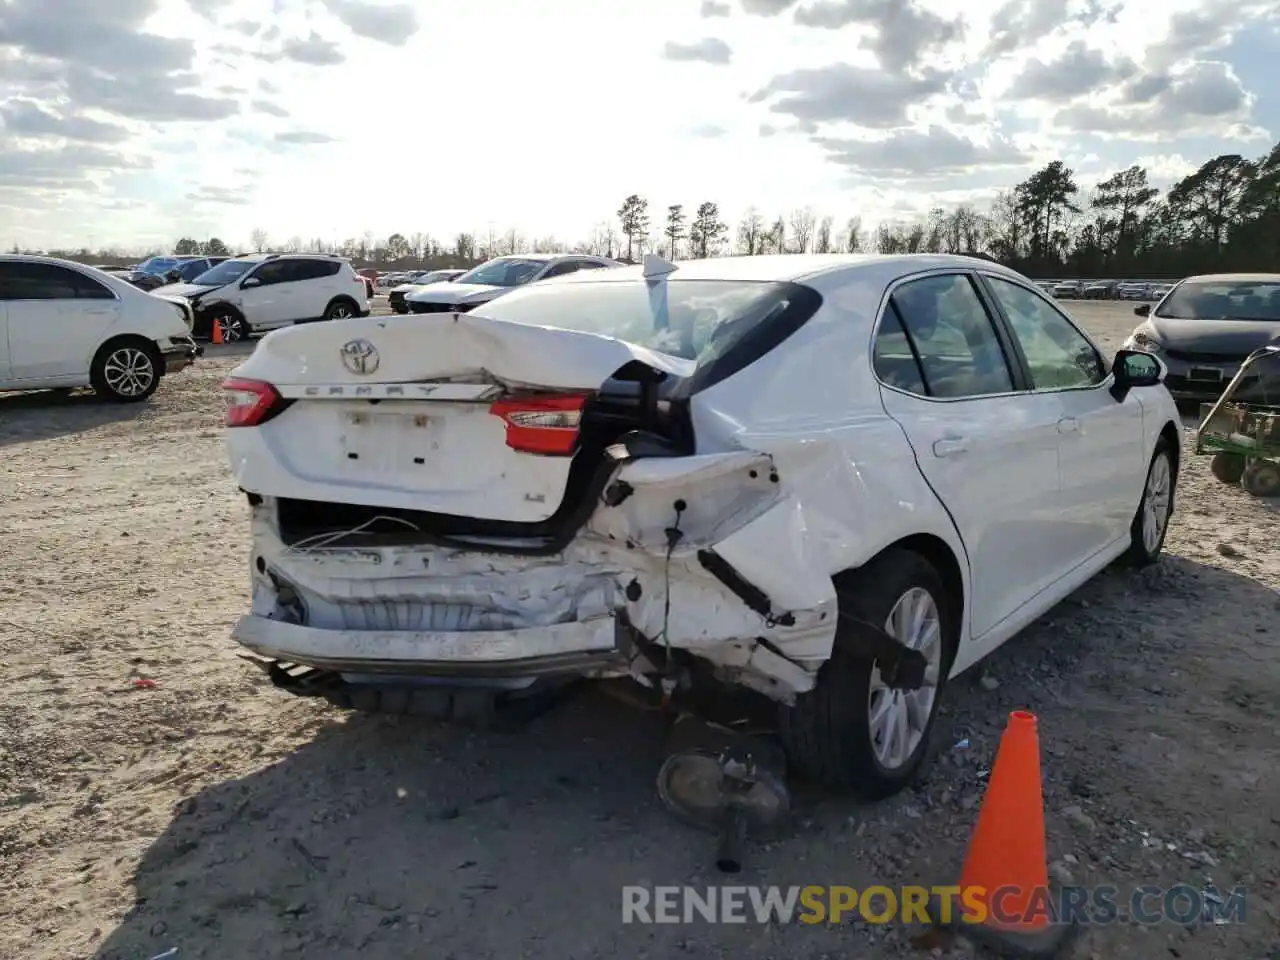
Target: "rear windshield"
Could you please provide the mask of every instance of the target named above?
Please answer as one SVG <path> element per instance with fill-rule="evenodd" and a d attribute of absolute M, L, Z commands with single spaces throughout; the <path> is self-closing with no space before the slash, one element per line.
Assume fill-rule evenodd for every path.
<path fill-rule="evenodd" d="M 1180 284 L 1156 309 L 1155 316 L 1163 318 L 1211 320 L 1222 319 L 1262 320 L 1280 321 L 1280 282 L 1269 281 L 1230 282 L 1226 281 L 1196 281 Z"/>
<path fill-rule="evenodd" d="M 813 290 L 791 283 L 672 279 L 649 284 L 641 280 L 587 282 L 531 286 L 506 294 L 476 309 L 474 313 L 495 319 L 596 334 L 628 342 L 683 359 L 695 361 L 700 369 L 714 363 L 754 332 L 782 325 L 786 335 L 810 317 L 822 300 Z"/>

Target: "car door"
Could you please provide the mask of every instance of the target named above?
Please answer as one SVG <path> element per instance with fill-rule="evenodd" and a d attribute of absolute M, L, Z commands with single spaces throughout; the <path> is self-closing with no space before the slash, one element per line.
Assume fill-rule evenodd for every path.
<path fill-rule="evenodd" d="M 260 265 L 239 282 L 238 299 L 231 301 L 239 307 L 252 328 L 256 330 L 268 330 L 289 324 L 298 317 L 295 301 L 297 287 L 290 261 L 278 260 L 269 260 Z"/>
<path fill-rule="evenodd" d="M 985 274 L 982 279 L 1008 324 L 1036 395 L 1056 398 L 1058 405 L 1059 460 L 1062 495 L 1057 540 L 1063 547 L 1064 574 L 1074 565 L 1122 537 L 1127 537 L 1141 493 L 1150 452 L 1144 449 L 1141 400 L 1134 390 L 1118 401 L 1110 394 L 1109 367 L 1095 346 L 1062 311 L 1029 287 L 1000 276 Z"/>
<path fill-rule="evenodd" d="M 368 292 L 367 280 L 362 275 L 342 271 L 343 263 L 337 259 L 300 259 L 293 261 L 297 306 L 300 316 L 294 318 L 295 322 L 323 317 L 332 299 L 339 294 L 364 300 Z"/>
<path fill-rule="evenodd" d="M 885 410 L 904 430 L 916 454 L 920 470 L 953 519 L 967 550 L 972 582 L 971 634 L 975 641 L 1056 579 L 1055 545 L 1051 536 L 1057 512 L 1059 478 L 1057 421 L 1059 407 L 1054 398 L 1031 394 L 1013 357 L 1008 334 L 986 303 L 973 276 L 965 271 L 910 278 L 893 289 L 882 315 L 873 354 Z"/>
<path fill-rule="evenodd" d="M 0 279 L 0 387 L 5 386 L 11 378 L 9 360 L 9 354 L 7 320 L 7 310 L 3 298 L 3 281 Z M 4 265 L 0 263 L 0 271 L 3 270 Z"/>
<path fill-rule="evenodd" d="M 28 261 L 12 261 L 3 264 L 0 282 L 7 315 L 10 377 L 16 381 L 53 381 L 87 377 L 90 360 L 121 311 L 119 301 L 113 292 L 93 278 L 57 264 Z"/>

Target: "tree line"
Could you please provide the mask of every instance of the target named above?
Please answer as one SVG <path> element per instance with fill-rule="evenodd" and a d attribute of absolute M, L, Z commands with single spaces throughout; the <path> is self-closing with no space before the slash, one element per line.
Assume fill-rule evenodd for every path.
<path fill-rule="evenodd" d="M 971 204 L 934 209 L 925 217 L 911 222 L 883 223 L 867 231 L 857 215 L 837 224 L 834 217 L 805 206 L 775 217 L 751 207 L 731 226 L 714 201 L 651 208 L 647 199 L 635 193 L 625 198 L 612 219 L 600 222 L 589 238 L 571 245 L 553 237 L 531 238 L 517 231 L 458 234 L 446 244 L 421 231 L 378 239 L 371 231 L 339 243 L 296 236 L 275 245 L 266 230 L 253 230 L 247 252 L 324 252 L 347 256 L 358 264 L 390 268 L 468 267 L 494 256 L 533 252 L 579 252 L 633 260 L 650 251 L 672 259 L 739 254 L 856 252 L 981 254 L 1035 277 L 1177 277 L 1194 273 L 1234 271 L 1280 271 L 1280 146 L 1278 142 L 1266 155 L 1253 160 L 1236 153 L 1215 156 L 1163 192 L 1151 184 L 1147 169 L 1135 164 L 1086 189 L 1065 162 L 1057 159 L 999 194 L 985 211 Z M 183 238 L 174 245 L 173 253 L 231 254 L 222 240 Z M 53 254 L 94 262 L 120 262 L 116 251 L 49 251 Z"/>

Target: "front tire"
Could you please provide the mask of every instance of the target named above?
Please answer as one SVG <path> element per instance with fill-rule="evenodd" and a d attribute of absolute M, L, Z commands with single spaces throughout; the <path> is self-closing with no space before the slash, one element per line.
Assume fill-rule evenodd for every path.
<path fill-rule="evenodd" d="M 210 320 L 210 339 L 212 339 L 213 326 L 217 326 L 221 335 L 221 342 L 225 344 L 242 341 L 248 339 L 249 329 L 243 318 L 233 312 L 227 311 L 214 314 Z"/>
<path fill-rule="evenodd" d="M 1131 525 L 1131 546 L 1121 558 L 1121 564 L 1132 567 L 1145 567 L 1157 561 L 1164 544 L 1172 511 L 1175 482 L 1171 444 L 1163 436 L 1157 443 L 1150 463 L 1142 497 Z"/>
<path fill-rule="evenodd" d="M 109 342 L 101 348 L 92 363 L 90 373 L 91 385 L 99 397 L 115 403 L 135 403 L 147 400 L 158 387 L 161 375 L 161 357 L 155 345 L 140 339 L 130 339 Z"/>
<path fill-rule="evenodd" d="M 836 577 L 840 621 L 831 657 L 821 669 L 814 689 L 797 697 L 794 705 L 780 707 L 780 735 L 792 767 L 803 776 L 835 790 L 849 791 L 871 802 L 896 794 L 914 781 L 926 759 L 938 701 L 953 660 L 958 628 L 955 608 L 936 569 L 918 553 L 894 547 L 860 569 Z M 929 660 L 925 686 L 916 692 L 887 690 L 874 661 L 853 651 L 844 623 L 884 624 L 885 629 L 902 643 L 922 651 Z"/>

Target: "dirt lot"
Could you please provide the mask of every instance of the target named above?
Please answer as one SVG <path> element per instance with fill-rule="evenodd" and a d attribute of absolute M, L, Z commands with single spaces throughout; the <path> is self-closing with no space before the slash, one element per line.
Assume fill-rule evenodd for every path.
<path fill-rule="evenodd" d="M 135 410 L 38 395 L 0 397 L 0 517 L 5 529 L 0 557 L 0 957 L 144 960 L 177 948 L 176 960 L 285 957 L 594 958 L 885 958 L 911 952 L 907 930 L 892 926 L 622 926 L 620 888 L 627 884 L 714 884 L 708 840 L 671 821 L 651 787 L 660 756 L 655 717 L 591 693 L 517 734 L 470 734 L 420 723 L 357 718 L 277 692 L 234 655 L 227 629 L 247 605 L 245 511 L 224 464 L 217 383 L 236 362 L 224 347 Z M 947 883 L 956 880 L 982 783 L 1007 711 L 1024 706 L 1040 714 L 1053 875 L 1081 883 L 1248 886 L 1245 924 L 1089 928 L 1078 957 L 1259 959 L 1280 956 L 1280 723 L 1280 520 L 1274 507 L 1212 481 L 1202 459 L 1188 461 L 1165 562 L 1142 573 L 1106 573 L 947 692 L 937 736 L 938 759 L 921 788 L 874 808 L 805 792 L 792 837 L 751 853 L 742 883 Z M 1112 348 L 1134 322 L 1127 308 L 1084 304 L 1075 312 Z"/>

